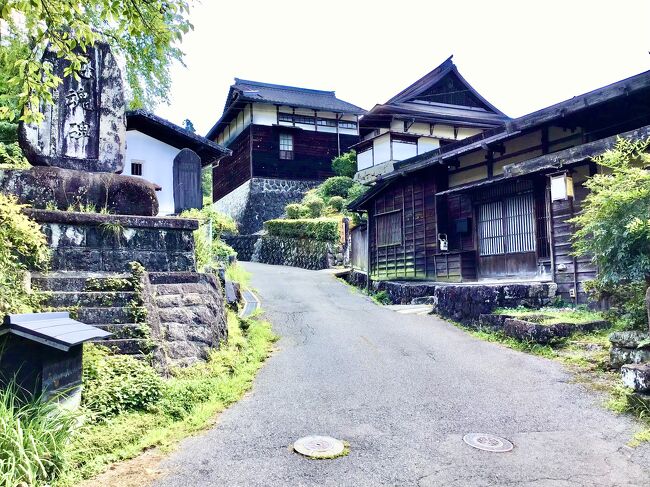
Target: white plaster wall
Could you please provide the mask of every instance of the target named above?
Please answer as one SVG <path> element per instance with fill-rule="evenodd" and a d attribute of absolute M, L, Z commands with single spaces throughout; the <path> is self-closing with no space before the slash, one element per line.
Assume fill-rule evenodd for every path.
<path fill-rule="evenodd" d="M 393 160 L 399 161 L 413 157 L 417 155 L 417 144 L 411 144 L 405 143 L 398 141 L 393 141 Z"/>
<path fill-rule="evenodd" d="M 417 141 L 417 150 L 418 154 L 420 154 L 439 148 L 440 144 L 439 140 L 435 138 L 427 137 L 420 137 Z"/>
<path fill-rule="evenodd" d="M 373 140 L 374 158 L 374 166 L 384 162 L 392 160 L 391 159 L 390 134 L 385 134 Z"/>
<path fill-rule="evenodd" d="M 448 139 L 455 139 L 454 133 L 454 129 L 452 126 L 437 124 L 434 125 L 432 136 L 436 137 Z"/>
<path fill-rule="evenodd" d="M 276 124 L 277 120 L 276 107 L 270 104 L 261 104 L 255 103 L 253 107 L 253 117 L 255 125 L 265 125 L 270 126 Z"/>
<path fill-rule="evenodd" d="M 143 172 L 142 177 L 162 187 L 162 190 L 156 193 L 159 201 L 159 215 L 168 215 L 174 213 L 173 183 L 173 161 L 180 150 L 154 138 L 135 130 L 129 130 L 126 137 L 127 143 L 125 168 L 123 174 L 131 176 L 131 160 L 143 161 Z"/>
<path fill-rule="evenodd" d="M 373 166 L 373 150 L 367 150 L 357 154 L 357 165 L 359 171 Z"/>

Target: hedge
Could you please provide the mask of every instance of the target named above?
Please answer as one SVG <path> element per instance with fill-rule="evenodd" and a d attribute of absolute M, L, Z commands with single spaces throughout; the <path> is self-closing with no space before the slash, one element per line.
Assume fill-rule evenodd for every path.
<path fill-rule="evenodd" d="M 280 237 L 301 238 L 308 238 L 323 241 L 338 242 L 339 238 L 339 219 L 320 218 L 318 219 L 301 219 L 285 220 L 281 219 L 271 220 L 264 222 L 264 227 L 269 235 Z"/>

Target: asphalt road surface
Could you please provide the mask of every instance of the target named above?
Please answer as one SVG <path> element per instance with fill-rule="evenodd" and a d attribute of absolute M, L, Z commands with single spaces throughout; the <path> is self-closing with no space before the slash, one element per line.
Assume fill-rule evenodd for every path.
<path fill-rule="evenodd" d="M 325 272 L 246 263 L 269 319 L 280 338 L 278 349 L 258 375 L 252 393 L 221 415 L 217 425 L 206 434 L 186 440 L 163 465 L 171 473 L 157 483 L 158 487 L 233 486 L 517 486 L 650 486 L 650 445 L 633 449 L 625 446 L 639 426 L 630 418 L 613 414 L 602 407 L 603 398 L 574 382 L 560 364 L 475 339 L 445 321 L 429 316 L 405 315 L 380 307 Z M 330 435 L 350 442 L 350 455 L 332 460 L 310 460 L 291 452 L 288 445 L 300 437 L 313 434 Z M 515 449 L 507 453 L 490 453 L 471 448 L 462 441 L 464 435 L 471 432 L 492 433 L 513 441 Z"/>

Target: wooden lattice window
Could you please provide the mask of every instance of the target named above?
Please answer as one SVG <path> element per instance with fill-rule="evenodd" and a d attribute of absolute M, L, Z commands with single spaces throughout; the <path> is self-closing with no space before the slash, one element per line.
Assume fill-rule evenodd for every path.
<path fill-rule="evenodd" d="M 478 223 L 479 253 L 483 256 L 511 253 L 534 252 L 536 239 L 535 230 L 535 215 L 534 198 L 532 193 L 526 193 L 479 205 L 478 210 Z"/>
<path fill-rule="evenodd" d="M 375 219 L 376 223 L 376 239 L 378 247 L 383 247 L 402 244 L 403 236 L 403 224 L 402 211 L 400 210 L 394 211 L 376 215 Z"/>

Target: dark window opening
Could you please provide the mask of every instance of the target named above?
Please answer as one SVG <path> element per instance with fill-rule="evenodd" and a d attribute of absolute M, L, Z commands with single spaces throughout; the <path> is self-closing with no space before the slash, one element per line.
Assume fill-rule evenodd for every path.
<path fill-rule="evenodd" d="M 142 162 L 138 162 L 132 161 L 131 164 L 131 175 L 136 176 L 142 176 L 143 172 L 143 164 Z"/>

